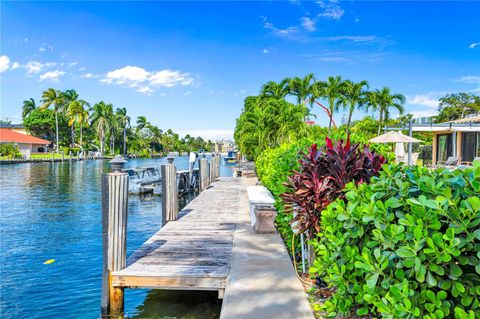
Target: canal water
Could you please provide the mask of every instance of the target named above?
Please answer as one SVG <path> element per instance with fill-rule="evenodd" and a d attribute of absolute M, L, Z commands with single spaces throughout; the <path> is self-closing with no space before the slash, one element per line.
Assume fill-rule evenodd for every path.
<path fill-rule="evenodd" d="M 101 208 L 101 190 L 100 181 L 102 172 L 109 172 L 108 161 L 95 160 L 82 162 L 18 164 L 0 166 L 0 307 L 0 317 L 4 319 L 11 318 L 98 318 L 100 311 L 100 293 L 102 269 Z M 217 292 L 184 292 L 132 289 L 127 289 L 125 295 L 125 310 L 128 318 L 218 318 L 220 311 L 221 303 L 217 298 Z M 130 196 L 127 235 L 128 256 L 161 227 L 161 196 Z M 166 162 L 166 158 L 154 159 L 131 159 L 125 167 L 157 167 Z M 176 169 L 188 169 L 188 157 L 175 157 Z M 221 164 L 221 176 L 232 176 L 232 168 Z M 50 264 L 43 263 L 51 259 L 56 260 Z"/>

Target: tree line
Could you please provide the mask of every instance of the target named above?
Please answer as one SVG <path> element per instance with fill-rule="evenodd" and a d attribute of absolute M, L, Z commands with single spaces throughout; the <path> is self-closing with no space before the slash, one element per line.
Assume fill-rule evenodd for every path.
<path fill-rule="evenodd" d="M 341 110 L 345 110 L 347 114 L 347 120 L 340 130 L 347 134 L 361 134 L 368 138 L 381 133 L 382 127 L 395 125 L 404 126 L 412 119 L 413 114 L 404 114 L 405 95 L 392 92 L 390 88 L 386 87 L 371 90 L 368 81 L 364 80 L 356 82 L 337 76 L 329 76 L 325 81 L 317 80 L 311 72 L 304 77 L 285 78 L 279 82 L 269 81 L 262 86 L 258 96 L 247 97 L 244 102 L 244 107 L 236 123 L 234 137 L 239 148 L 245 155 L 256 158 L 263 150 L 313 134 L 330 134 L 333 128 L 337 126 L 333 119 L 333 115 Z M 439 99 L 438 114 L 431 118 L 433 122 L 438 123 L 462 118 L 470 114 L 476 114 L 480 112 L 480 97 L 470 93 L 461 92 L 456 94 L 449 94 Z M 328 128 L 324 129 L 317 126 L 308 126 L 308 120 L 314 106 L 323 109 L 329 118 Z M 351 120 L 355 111 L 371 112 L 372 115 L 357 121 Z M 396 111 L 401 115 L 395 119 L 391 118 L 392 111 Z M 290 103 L 287 98 L 292 98 L 296 103 Z M 425 136 L 425 141 L 432 140 Z"/>
<path fill-rule="evenodd" d="M 214 144 L 210 141 L 206 141 L 200 137 L 193 137 L 188 134 L 182 138 L 170 129 L 165 131 L 150 123 L 145 116 L 138 116 L 134 127 L 125 107 L 115 108 L 112 104 L 101 101 L 92 105 L 80 97 L 78 93 L 73 89 L 62 91 L 52 88 L 43 91 L 39 106 L 33 98 L 23 100 L 22 118 L 25 129 L 32 135 L 41 137 L 54 142 L 55 151 L 59 152 L 60 147 L 68 147 L 86 151 L 91 150 L 99 151 L 102 155 L 107 154 L 121 153 L 125 155 L 131 153 L 143 156 L 148 156 L 153 153 L 157 153 L 173 151 L 192 151 L 202 149 L 210 150 Z"/>

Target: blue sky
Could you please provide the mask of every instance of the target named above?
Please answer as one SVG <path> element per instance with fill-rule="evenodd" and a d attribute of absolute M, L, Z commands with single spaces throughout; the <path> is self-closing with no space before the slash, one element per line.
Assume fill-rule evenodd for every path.
<path fill-rule="evenodd" d="M 269 80 L 280 81 L 283 77 L 302 76 L 312 71 L 320 81 L 333 74 L 356 81 L 366 79 L 372 89 L 388 86 L 395 92 L 407 96 L 406 110 L 420 116 L 435 112 L 438 97 L 459 91 L 480 92 L 480 1 L 457 2 L 329 1 L 321 1 L 209 2 L 25 2 L 1 1 L 1 30 L 0 75 L 1 79 L 0 118 L 20 122 L 22 100 L 32 97 L 38 101 L 46 88 L 76 89 L 81 97 L 92 103 L 103 100 L 117 107 L 126 107 L 132 118 L 142 114 L 161 128 L 213 138 L 230 136 L 246 96 L 258 94 L 261 85 Z M 317 120 L 321 125 L 327 122 L 326 116 L 319 111 Z M 364 114 L 358 112 L 354 118 L 361 118 Z"/>

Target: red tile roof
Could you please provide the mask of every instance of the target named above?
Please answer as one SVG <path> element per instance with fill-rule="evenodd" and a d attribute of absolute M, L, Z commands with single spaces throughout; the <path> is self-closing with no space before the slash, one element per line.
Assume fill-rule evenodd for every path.
<path fill-rule="evenodd" d="M 48 144 L 52 143 L 50 141 L 35 137 L 30 135 L 19 133 L 15 131 L 11 130 L 13 129 L 0 128 L 0 142 L 5 143 L 13 142 L 14 143 L 40 144 Z"/>

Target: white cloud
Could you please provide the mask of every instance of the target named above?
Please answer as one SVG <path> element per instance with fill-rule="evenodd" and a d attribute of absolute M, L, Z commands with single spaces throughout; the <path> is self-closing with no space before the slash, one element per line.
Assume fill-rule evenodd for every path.
<path fill-rule="evenodd" d="M 283 38 L 289 38 L 293 39 L 297 37 L 300 31 L 299 27 L 295 26 L 291 26 L 284 29 L 279 28 L 274 25 L 273 23 L 269 22 L 268 22 L 266 17 L 262 17 L 264 23 L 263 27 L 265 28 L 263 29 L 269 30 L 272 35 Z"/>
<path fill-rule="evenodd" d="M 46 50 L 46 48 L 45 47 L 41 47 L 37 50 L 40 52 L 42 52 Z"/>
<path fill-rule="evenodd" d="M 479 46 L 480 46 L 480 42 L 474 42 L 476 43 L 471 43 L 469 46 L 470 49 L 473 49 Z"/>
<path fill-rule="evenodd" d="M 360 19 L 359 18 L 355 18 L 354 22 L 358 23 L 359 21 L 360 23 Z"/>
<path fill-rule="evenodd" d="M 86 74 L 82 74 L 78 77 L 83 78 L 88 78 L 86 79 L 94 78 L 98 78 L 101 76 L 97 75 L 96 75 L 92 73 L 84 73 Z"/>
<path fill-rule="evenodd" d="M 47 69 L 56 65 L 56 63 L 52 62 L 50 62 L 42 63 L 38 61 L 30 61 L 23 65 L 18 65 L 21 66 L 27 70 L 27 75 L 31 75 L 36 74 L 45 69 Z"/>
<path fill-rule="evenodd" d="M 188 73 L 182 73 L 177 71 L 166 69 L 167 70 L 162 70 L 151 74 L 150 78 L 150 82 L 154 85 L 162 86 L 167 87 L 172 87 L 178 85 L 187 86 L 193 83 L 193 80 Z"/>
<path fill-rule="evenodd" d="M 147 86 L 143 87 L 141 87 L 137 89 L 137 92 L 147 95 L 149 95 L 154 92 L 153 89 L 152 89 Z"/>
<path fill-rule="evenodd" d="M 0 73 L 2 73 L 8 70 L 9 69 L 10 61 L 9 57 L 5 55 L 1 55 L 3 56 L 0 56 Z"/>
<path fill-rule="evenodd" d="M 318 39 L 325 41 L 348 41 L 356 43 L 374 42 L 379 40 L 377 36 L 372 35 L 366 36 L 356 36 L 345 35 L 341 36 L 323 37 L 322 37 Z"/>
<path fill-rule="evenodd" d="M 187 92 L 183 92 L 182 95 L 187 96 L 191 95 L 193 93 L 190 91 L 185 91 Z"/>
<path fill-rule="evenodd" d="M 262 52 L 264 54 L 268 54 L 271 52 L 267 49 L 263 49 Z"/>
<path fill-rule="evenodd" d="M 329 19 L 338 20 L 344 15 L 345 11 L 338 5 L 338 1 L 317 1 L 317 3 L 323 10 L 323 12 L 319 13 L 318 16 L 320 17 L 324 17 Z"/>
<path fill-rule="evenodd" d="M 77 61 L 73 62 L 72 62 L 68 64 L 68 66 L 69 68 L 79 64 L 79 62 L 75 62 Z"/>
<path fill-rule="evenodd" d="M 56 70 L 54 71 L 49 71 L 41 75 L 39 78 L 41 81 L 49 79 L 48 80 L 58 81 L 58 78 L 64 75 L 65 73 L 64 71 Z"/>
<path fill-rule="evenodd" d="M 14 70 L 20 67 L 21 66 L 18 62 L 14 62 L 11 67 L 12 70 Z"/>
<path fill-rule="evenodd" d="M 87 69 L 84 67 L 82 67 L 77 70 L 82 71 L 83 71 Z"/>
<path fill-rule="evenodd" d="M 124 67 L 108 72 L 101 82 L 109 84 L 114 84 L 121 85 L 133 88 L 137 88 L 137 92 L 149 95 L 154 91 L 153 86 L 163 87 L 186 86 L 193 85 L 194 80 L 189 73 L 185 73 L 175 70 L 165 69 L 163 70 L 150 72 L 141 67 L 128 65 Z"/>
<path fill-rule="evenodd" d="M 471 84 L 475 84 L 480 83 L 480 76 L 464 76 L 462 77 L 457 79 L 454 81 L 461 82 Z"/>
<path fill-rule="evenodd" d="M 431 93 L 427 94 L 419 94 L 412 96 L 407 96 L 407 103 L 415 105 L 424 106 L 435 109 L 437 108 L 439 103 L 438 98 L 434 98 Z"/>
<path fill-rule="evenodd" d="M 315 21 L 308 17 L 302 17 L 301 19 L 303 28 L 308 31 L 312 32 L 316 30 Z"/>

